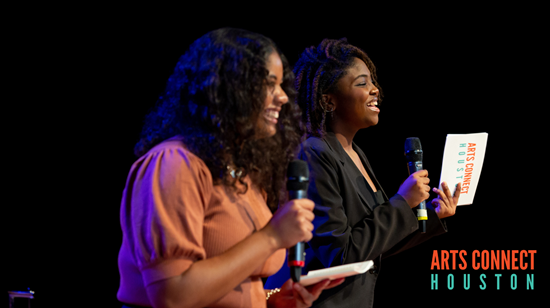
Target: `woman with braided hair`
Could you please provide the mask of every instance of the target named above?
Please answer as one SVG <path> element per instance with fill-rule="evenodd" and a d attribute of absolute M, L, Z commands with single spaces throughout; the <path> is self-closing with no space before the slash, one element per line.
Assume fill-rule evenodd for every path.
<path fill-rule="evenodd" d="M 324 39 L 317 47 L 306 48 L 295 65 L 297 101 L 302 110 L 303 120 L 306 124 L 308 138 L 302 145 L 300 157 L 308 162 L 310 173 L 308 197 L 315 202 L 314 237 L 307 243 L 305 272 L 345 264 L 373 260 L 375 267 L 365 274 L 348 277 L 344 283 L 330 290 L 326 290 L 314 303 L 312 307 L 372 307 L 375 284 L 382 259 L 418 244 L 432 237 L 446 232 L 446 226 L 442 218 L 454 215 L 460 191 L 460 187 L 453 197 L 444 183 L 444 191 L 433 189 L 439 196 L 428 207 L 428 220 L 426 234 L 420 234 L 416 215 L 412 209 L 429 197 L 428 173 L 425 169 L 414 173 L 407 178 L 393 197 L 388 198 L 377 179 L 364 153 L 352 140 L 359 130 L 378 124 L 382 94 L 376 78 L 375 66 L 364 51 L 350 44 L 344 39 L 337 40 Z M 277 286 L 285 280 L 288 270 L 284 268 L 268 280 L 267 287 Z"/>

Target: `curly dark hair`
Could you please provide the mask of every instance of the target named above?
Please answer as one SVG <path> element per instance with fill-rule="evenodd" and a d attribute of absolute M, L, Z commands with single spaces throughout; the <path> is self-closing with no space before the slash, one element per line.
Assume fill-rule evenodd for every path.
<path fill-rule="evenodd" d="M 346 74 L 347 70 L 353 63 L 354 57 L 364 61 L 371 73 L 374 85 L 379 89 L 379 105 L 382 100 L 382 91 L 376 76 L 376 69 L 372 61 L 363 50 L 348 43 L 346 37 L 338 40 L 329 39 L 325 39 L 316 47 L 312 46 L 306 49 L 301 55 L 294 68 L 294 73 L 296 76 L 295 87 L 297 91 L 297 102 L 303 112 L 302 116 L 306 126 L 308 136 L 322 137 L 326 132 L 328 127 L 326 122 L 330 121 L 330 117 L 326 117 L 326 113 L 321 103 L 322 95 L 333 92 L 336 88 L 338 81 Z"/>
<path fill-rule="evenodd" d="M 143 155 L 151 148 L 162 141 L 177 135 L 182 136 L 186 147 L 205 162 L 211 173 L 215 185 L 222 184 L 235 190 L 237 179 L 248 188 L 242 179 L 248 174 L 254 183 L 267 192 L 267 204 L 273 212 L 280 202 L 285 200 L 283 186 L 285 182 L 287 165 L 295 156 L 297 148 L 302 138 L 304 130 L 300 120 L 302 112 L 295 103 L 294 75 L 288 64 L 287 60 L 272 40 L 262 35 L 245 30 L 232 28 L 223 28 L 209 32 L 191 44 L 188 51 L 181 57 L 167 83 L 164 93 L 160 96 L 154 109 L 147 115 L 140 139 L 133 150 L 137 156 Z M 281 86 L 289 98 L 288 103 L 284 104 L 279 114 L 277 133 L 272 137 L 256 139 L 258 118 L 264 110 L 268 84 L 267 77 L 266 61 L 272 52 L 278 52 L 283 64 L 283 82 Z M 234 179 L 227 167 L 233 166 L 239 175 Z"/>

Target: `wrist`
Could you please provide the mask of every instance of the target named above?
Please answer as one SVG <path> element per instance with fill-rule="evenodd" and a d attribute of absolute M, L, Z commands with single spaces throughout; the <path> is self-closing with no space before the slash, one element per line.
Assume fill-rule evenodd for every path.
<path fill-rule="evenodd" d="M 412 209 L 413 208 L 417 206 L 418 205 L 414 206 L 411 206 L 411 204 L 412 200 L 409 200 L 410 198 L 404 194 L 397 193 L 396 195 L 402 198 L 408 206 L 408 207 Z"/>
<path fill-rule="evenodd" d="M 272 252 L 274 252 L 281 248 L 280 239 L 276 231 L 271 225 L 269 222 L 265 227 L 261 229 L 258 233 L 260 233 L 265 237 L 265 241 L 268 245 L 270 250 L 271 248 Z"/>

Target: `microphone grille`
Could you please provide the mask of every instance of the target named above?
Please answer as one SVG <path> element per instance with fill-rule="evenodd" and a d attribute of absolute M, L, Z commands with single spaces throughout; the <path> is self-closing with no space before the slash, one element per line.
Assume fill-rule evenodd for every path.
<path fill-rule="evenodd" d="M 423 153 L 421 145 L 419 138 L 415 137 L 410 137 L 406 139 L 405 144 L 405 157 L 408 162 L 421 161 L 422 161 L 423 157 Z"/>
<path fill-rule="evenodd" d="M 309 171 L 308 166 L 306 162 L 302 160 L 292 160 L 289 164 L 287 171 L 287 190 L 306 190 L 309 180 Z"/>
<path fill-rule="evenodd" d="M 422 150 L 421 144 L 419 138 L 415 137 L 410 137 L 405 139 L 405 152 L 407 152 L 417 150 Z"/>

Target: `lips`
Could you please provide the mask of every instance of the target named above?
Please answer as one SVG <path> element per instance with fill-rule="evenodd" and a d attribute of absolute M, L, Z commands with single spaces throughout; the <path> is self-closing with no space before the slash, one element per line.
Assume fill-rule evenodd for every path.
<path fill-rule="evenodd" d="M 375 106 L 378 106 L 378 104 L 377 100 L 375 100 L 370 102 L 367 105 L 368 109 L 369 109 L 376 112 L 380 112 L 379 108 Z"/>
<path fill-rule="evenodd" d="M 279 116 L 279 110 L 273 109 L 266 109 L 264 112 L 264 117 L 269 121 L 273 123 L 277 123 L 277 120 Z"/>

